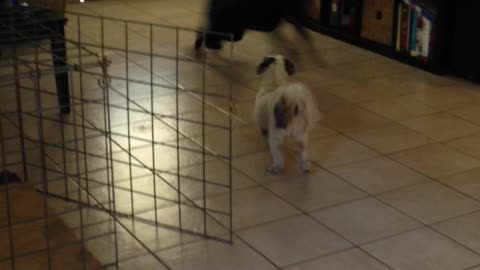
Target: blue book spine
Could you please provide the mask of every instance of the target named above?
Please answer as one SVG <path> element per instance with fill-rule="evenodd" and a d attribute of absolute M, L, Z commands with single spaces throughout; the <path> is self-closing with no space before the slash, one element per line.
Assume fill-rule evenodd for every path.
<path fill-rule="evenodd" d="M 417 44 L 417 31 L 418 15 L 417 10 L 414 8 L 412 8 L 411 20 L 410 37 L 410 52 L 412 56 L 416 56 Z"/>

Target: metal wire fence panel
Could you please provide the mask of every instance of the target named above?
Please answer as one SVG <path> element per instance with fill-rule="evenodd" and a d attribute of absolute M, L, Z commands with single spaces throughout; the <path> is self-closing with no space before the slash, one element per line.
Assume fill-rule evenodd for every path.
<path fill-rule="evenodd" d="M 47 17 L 46 13 L 9 10 L 0 22 L 0 169 L 0 239 L 7 239 L 0 242 L 0 269 L 117 269 L 132 259 L 143 256 L 158 264 L 158 270 L 170 268 L 157 254 L 160 250 L 205 237 L 227 242 L 232 242 L 232 175 L 231 171 L 232 141 L 232 48 L 228 49 L 227 57 L 212 64 L 207 58 L 198 59 L 190 55 L 195 30 L 79 14 L 67 14 L 64 28 L 62 18 Z M 228 149 L 219 150 L 209 147 L 210 134 Z M 223 199 L 221 210 L 209 204 L 210 198 Z"/>

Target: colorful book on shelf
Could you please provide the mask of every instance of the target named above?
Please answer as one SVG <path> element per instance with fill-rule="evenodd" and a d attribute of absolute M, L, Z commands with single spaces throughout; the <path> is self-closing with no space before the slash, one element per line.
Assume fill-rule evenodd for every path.
<path fill-rule="evenodd" d="M 399 6 L 399 21 L 398 30 L 397 43 L 399 46 L 398 51 L 408 51 L 410 46 L 409 45 L 409 37 L 410 21 L 411 11 L 410 7 L 406 4 L 404 3 L 400 3 Z"/>
<path fill-rule="evenodd" d="M 427 17 L 423 16 L 422 15 L 423 27 L 422 44 L 421 57 L 427 59 L 429 56 L 430 46 L 431 32 L 432 28 L 432 24 L 430 20 Z"/>
<path fill-rule="evenodd" d="M 417 40 L 418 22 L 419 14 L 421 11 L 419 7 L 413 7 L 411 11 L 411 18 L 410 37 L 410 54 L 412 57 L 416 57 L 418 55 Z"/>
<path fill-rule="evenodd" d="M 427 9 L 423 9 L 422 12 L 423 28 L 423 32 L 422 41 L 423 45 L 421 53 L 422 58 L 427 59 L 428 59 L 430 55 L 430 51 L 432 42 L 431 42 L 433 30 L 433 25 L 435 21 L 436 17 L 435 14 Z"/>
<path fill-rule="evenodd" d="M 418 15 L 417 22 L 417 27 L 416 46 L 416 57 L 421 56 L 423 49 L 424 45 L 423 43 L 425 30 L 424 21 L 422 16 L 420 12 Z"/>
<path fill-rule="evenodd" d="M 340 26 L 340 0 L 333 0 L 331 1 L 330 12 L 329 21 L 330 25 L 336 27 Z"/>
<path fill-rule="evenodd" d="M 434 10 L 421 0 L 402 0 L 401 2 L 412 8 L 419 8 L 421 11 L 422 16 L 424 16 L 428 18 L 429 20 L 433 21 L 436 16 L 436 12 Z"/>
<path fill-rule="evenodd" d="M 408 32 L 409 39 L 408 43 L 410 47 L 406 49 L 412 57 L 420 57 L 425 60 L 429 58 L 430 53 L 432 45 L 432 38 L 435 18 L 436 16 L 434 12 L 428 8 L 424 7 L 424 3 L 420 0 L 403 0 L 401 4 L 408 6 L 411 14 L 409 21 L 409 34 Z"/>

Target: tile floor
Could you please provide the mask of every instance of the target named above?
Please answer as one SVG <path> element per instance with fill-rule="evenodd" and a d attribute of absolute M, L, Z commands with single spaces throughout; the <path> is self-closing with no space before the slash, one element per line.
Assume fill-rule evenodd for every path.
<path fill-rule="evenodd" d="M 310 156 L 313 168 L 311 175 L 302 175 L 291 165 L 280 175 L 270 176 L 265 171 L 270 161 L 267 145 L 252 124 L 250 113 L 258 81 L 253 68 L 264 55 L 277 50 L 266 45 L 265 34 L 248 33 L 243 41 L 235 45 L 234 54 L 238 65 L 234 89 L 238 111 L 233 118 L 233 215 L 234 245 L 204 239 L 142 224 L 132 228 L 154 253 L 173 269 L 207 269 L 384 270 L 473 270 L 480 268 L 480 86 L 449 76 L 439 77 L 318 34 L 314 34 L 315 46 L 325 62 L 323 66 L 314 65 L 301 48 L 296 79 L 308 84 L 316 95 L 323 118 L 311 133 Z M 195 0 L 106 0 L 68 5 L 69 11 L 194 28 L 202 21 L 205 1 Z M 121 269 L 161 269 L 165 268 L 121 229 L 119 234 Z M 206 129 L 206 144 L 217 153 L 228 151 L 223 132 Z M 178 219 L 177 208 L 167 205 L 158 212 L 143 212 L 140 217 L 162 219 L 174 225 Z M 211 189 L 206 191 L 212 198 L 206 203 L 217 209 L 225 209 L 229 201 L 224 189 Z M 88 246 L 91 252 L 108 264 L 110 243 L 93 240 Z M 183 87 L 195 87 L 199 82 L 198 72 L 190 66 L 180 67 Z M 133 189 L 150 193 L 152 189 L 146 184 L 151 176 L 139 169 L 133 171 L 134 178 Z M 180 111 L 182 115 L 199 118 L 199 101 L 185 96 Z M 226 177 L 226 168 L 213 159 L 207 161 L 206 174 L 220 181 Z M 160 94 L 154 100 L 163 114 L 171 114 L 175 109 L 172 95 Z M 224 122 L 226 105 L 211 99 L 213 106 L 205 112 L 213 121 Z M 139 115 L 132 123 L 132 132 L 139 136 L 149 135 L 150 120 Z M 159 81 L 175 80 L 171 63 L 155 63 Z M 93 225 L 87 231 L 93 234 L 111 230 L 111 223 L 87 214 Z M 148 31 L 139 27 L 130 44 L 133 49 L 149 49 L 144 34 Z M 182 158 L 183 169 L 199 174 L 201 155 Z M 213 79 L 207 82 L 211 90 L 221 93 L 226 79 L 211 69 Z M 181 129 L 187 137 L 201 140 L 202 129 L 184 123 Z M 154 44 L 156 49 L 171 50 L 172 36 L 158 33 L 159 43 Z M 117 206 L 128 211 L 132 206 L 127 192 L 118 194 Z M 192 184 L 185 188 L 190 197 L 201 202 L 201 186 Z M 173 141 L 176 135 L 156 125 L 158 140 Z M 113 32 L 106 35 L 105 42 L 109 44 L 120 43 L 123 34 Z M 177 156 L 165 149 L 159 164 L 170 164 Z M 148 208 L 152 201 L 136 198 L 135 212 Z M 147 161 L 152 151 L 141 148 L 132 151 Z M 181 50 L 187 51 L 194 37 L 189 36 L 180 42 Z M 83 27 L 94 40 L 98 29 L 86 23 Z M 125 115 L 113 115 L 116 128 L 125 124 Z M 196 220 L 186 217 L 185 222 L 195 230 L 200 230 Z M 129 170 L 117 169 L 116 177 L 128 179 Z M 67 35 L 76 36 L 76 27 L 73 22 L 67 29 Z M 150 76 L 141 70 L 130 70 L 135 77 Z M 148 96 L 139 95 L 139 101 L 150 103 Z M 133 95 L 142 86 L 131 86 Z M 95 150 L 101 153 L 105 151 L 99 143 Z M 118 183 L 128 190 L 129 181 Z M 89 109 L 92 118 L 101 113 Z M 162 195 L 174 200 L 176 193 Z M 89 160 L 91 171 L 97 161 Z M 221 230 L 212 229 L 211 233 L 222 234 Z M 137 59 L 146 65 L 149 60 Z M 126 67 L 119 65 L 119 73 Z M 157 187 L 159 193 L 164 187 Z"/>

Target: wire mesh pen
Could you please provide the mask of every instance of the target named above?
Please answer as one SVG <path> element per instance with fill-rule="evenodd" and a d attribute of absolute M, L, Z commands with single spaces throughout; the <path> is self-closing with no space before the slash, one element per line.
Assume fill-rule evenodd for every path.
<path fill-rule="evenodd" d="M 158 251 L 202 237 L 232 243 L 232 181 L 231 164 L 232 142 L 232 65 L 233 47 L 229 47 L 226 59 L 212 66 L 206 57 L 199 61 L 185 54 L 191 46 L 195 31 L 171 26 L 70 13 L 65 31 L 50 27 L 35 14 L 15 10 L 9 13 L 9 20 L 0 20 L 0 37 L 4 39 L 0 61 L 0 169 L 0 239 L 7 239 L 0 244 L 0 269 L 128 269 L 128 264 L 138 258 L 151 261 L 161 269 L 169 269 L 168 262 L 163 261 Z M 224 134 L 214 139 L 225 141 L 226 149 L 214 149 L 209 145 L 208 134 Z"/>

